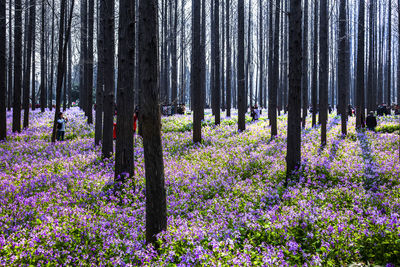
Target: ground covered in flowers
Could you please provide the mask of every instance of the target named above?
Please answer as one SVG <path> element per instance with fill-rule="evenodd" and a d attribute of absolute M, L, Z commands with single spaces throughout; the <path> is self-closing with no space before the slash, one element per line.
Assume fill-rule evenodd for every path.
<path fill-rule="evenodd" d="M 340 118 L 330 115 L 328 127 L 328 144 L 322 151 L 319 146 L 319 128 L 306 128 L 302 134 L 302 167 L 285 188 L 286 114 L 279 117 L 279 134 L 275 140 L 270 141 L 270 130 L 265 114 L 258 122 L 248 123 L 246 132 L 237 133 L 236 116 L 224 119 L 220 127 L 214 127 L 211 116 L 207 115 L 203 125 L 204 143 L 195 146 L 191 140 L 191 115 L 163 118 L 163 142 L 168 211 L 168 230 L 159 235 L 159 251 L 145 244 L 145 213 L 143 151 L 141 137 L 136 138 L 136 166 L 135 175 L 119 195 L 112 194 L 113 159 L 102 161 L 100 148 L 93 145 L 94 127 L 86 125 L 83 113 L 73 108 L 65 113 L 69 120 L 65 142 L 49 143 L 49 137 L 53 113 L 31 113 L 31 127 L 20 134 L 9 134 L 9 140 L 0 144 L 0 265 L 151 265 L 196 265 L 200 266 L 249 265 L 277 266 L 294 265 L 347 265 L 352 263 L 400 265 L 400 177 L 398 123 L 399 117 L 379 118 L 379 126 L 396 130 L 376 133 L 354 130 L 354 118 L 350 119 L 348 137 L 342 138 L 340 134 Z M 8 126 L 12 125 L 11 113 L 7 113 Z"/>

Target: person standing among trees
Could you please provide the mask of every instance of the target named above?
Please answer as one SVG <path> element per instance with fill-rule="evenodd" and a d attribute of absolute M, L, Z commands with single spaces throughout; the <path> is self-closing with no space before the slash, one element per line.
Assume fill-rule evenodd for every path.
<path fill-rule="evenodd" d="M 369 130 L 374 131 L 375 131 L 375 127 L 377 126 L 377 120 L 375 116 L 374 115 L 373 111 L 371 111 L 368 115 L 366 119 L 366 125 Z"/>
<path fill-rule="evenodd" d="M 61 111 L 59 114 L 59 117 L 57 121 L 57 140 L 60 141 L 64 141 L 65 129 L 66 131 L 65 125 L 68 120 L 67 117 L 66 119 Z"/>

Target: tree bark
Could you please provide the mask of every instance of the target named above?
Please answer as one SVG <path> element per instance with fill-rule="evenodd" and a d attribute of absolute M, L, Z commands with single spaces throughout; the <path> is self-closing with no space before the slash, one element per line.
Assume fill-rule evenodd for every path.
<path fill-rule="evenodd" d="M 258 75 L 259 81 L 259 104 L 261 109 L 263 106 L 262 100 L 263 98 L 263 87 L 264 71 L 263 66 L 264 68 L 263 48 L 263 11 L 262 13 L 263 5 L 262 0 L 259 0 L 259 49 L 259 77 Z"/>
<path fill-rule="evenodd" d="M 116 136 L 115 173 L 115 183 L 125 183 L 128 178 L 132 178 L 134 173 L 134 144 L 133 140 L 134 136 L 133 127 L 134 99 L 134 79 L 135 57 L 135 5 L 134 1 L 128 0 L 119 0 L 119 20 L 118 63 L 118 78 L 117 101 L 117 111 L 118 109 Z"/>
<path fill-rule="evenodd" d="M 214 51 L 215 49 L 214 56 L 215 57 L 214 62 L 215 66 L 214 67 L 214 82 L 213 80 L 214 86 L 213 85 L 214 92 L 214 96 L 213 96 L 215 108 L 214 114 L 215 116 L 215 125 L 219 125 L 220 123 L 220 104 L 221 100 L 220 99 L 221 95 L 220 82 L 220 44 L 219 21 L 219 0 L 214 0 L 214 23 L 213 27 L 214 35 Z"/>
<path fill-rule="evenodd" d="M 177 8 L 178 4 L 177 1 L 174 1 L 174 8 L 173 25 L 171 45 L 171 59 L 172 63 L 171 78 L 171 93 L 173 113 L 176 114 L 177 112 L 177 107 L 178 101 L 179 101 L 177 97 L 178 95 L 178 86 L 177 73 L 178 69 L 177 52 L 177 16 L 178 16 L 177 12 Z"/>
<path fill-rule="evenodd" d="M 104 116 L 103 131 L 102 154 L 103 157 L 107 158 L 111 156 L 113 152 L 113 131 L 114 109 L 114 103 L 115 99 L 114 94 L 114 58 L 115 52 L 114 43 L 114 0 L 110 0 L 105 2 L 104 18 L 105 22 L 104 35 L 103 39 L 104 41 L 104 100 L 103 104 Z"/>
<path fill-rule="evenodd" d="M 98 12 L 97 35 L 97 54 L 98 52 L 97 61 L 97 70 L 96 93 L 96 97 L 95 130 L 95 146 L 99 145 L 102 139 L 103 117 L 103 102 L 104 96 L 103 92 L 104 82 L 104 39 L 104 35 L 105 13 L 104 15 L 105 9 L 105 5 L 104 1 L 98 0 L 99 11 Z"/>
<path fill-rule="evenodd" d="M 302 117 L 302 127 L 305 128 L 306 126 L 306 122 L 308 110 L 308 66 L 309 68 L 308 59 L 308 29 L 309 25 L 308 6 L 309 1 L 308 0 L 304 0 L 303 23 L 304 27 L 303 38 L 303 49 L 302 54 L 303 52 L 302 67 L 302 110 L 303 108 Z"/>
<path fill-rule="evenodd" d="M 6 0 L 0 0 L 0 141 L 5 140 L 7 136 L 6 113 L 6 94 L 7 88 L 6 81 L 7 77 L 6 76 L 7 72 L 6 70 L 7 66 L 6 53 Z"/>
<path fill-rule="evenodd" d="M 12 104 L 13 86 L 13 56 L 12 27 L 12 0 L 9 0 L 9 21 L 8 19 L 9 27 L 9 49 L 8 54 L 9 52 L 8 67 L 8 84 L 7 82 L 8 87 L 7 106 L 8 111 L 11 111 Z"/>
<path fill-rule="evenodd" d="M 231 116 L 232 96 L 231 87 L 232 89 L 231 74 L 231 54 L 232 54 L 231 50 L 230 29 L 230 0 L 226 0 L 226 44 L 227 48 L 226 55 L 227 64 L 226 85 L 226 117 L 230 117 Z"/>
<path fill-rule="evenodd" d="M 244 47 L 244 0 L 238 0 L 238 45 L 237 52 L 238 50 L 237 60 L 237 73 L 238 95 L 238 130 L 243 131 L 246 129 L 245 120 L 246 101 L 245 96 L 245 88 L 244 65 L 244 52 L 245 54 Z"/>
<path fill-rule="evenodd" d="M 40 100 L 41 112 L 45 112 L 46 102 L 46 91 L 47 93 L 46 79 L 47 75 L 46 70 L 47 70 L 45 60 L 45 45 L 46 41 L 45 40 L 45 15 L 46 11 L 45 6 L 45 2 L 46 1 L 42 0 L 41 9 L 41 49 L 40 47 L 41 53 L 40 51 L 41 57 L 41 73 L 40 94 Z"/>
<path fill-rule="evenodd" d="M 302 52 L 301 54 L 302 46 L 302 18 L 301 1 L 295 0 L 291 0 L 290 5 L 289 28 L 290 28 L 289 43 L 289 90 L 288 117 L 287 149 L 286 164 L 287 162 L 287 178 L 300 167 L 301 159 L 301 89 L 302 67 Z M 286 178 L 286 185 L 288 181 Z"/>
<path fill-rule="evenodd" d="M 315 2 L 314 17 L 314 30 L 313 37 L 314 41 L 313 50 L 314 55 L 313 58 L 313 65 L 312 96 L 312 126 L 313 128 L 316 124 L 317 104 L 318 104 L 317 99 L 318 77 L 318 9 L 319 11 L 318 5 L 318 1 L 313 1 Z"/>
<path fill-rule="evenodd" d="M 389 1 L 388 4 L 389 5 L 388 10 L 389 15 L 388 16 L 388 58 L 387 83 L 388 83 L 387 88 L 387 101 L 386 101 L 389 107 L 390 107 L 392 103 L 391 102 L 392 84 L 391 79 L 392 81 L 392 1 Z M 389 112 L 391 112 L 391 109 L 389 109 Z"/>
<path fill-rule="evenodd" d="M 319 40 L 320 44 L 320 52 L 319 57 L 320 61 L 319 70 L 319 80 L 320 78 L 319 87 L 319 115 L 321 126 L 321 147 L 325 147 L 327 140 L 327 131 L 328 109 L 328 89 L 329 75 L 328 71 L 329 67 L 329 61 L 328 38 L 328 9 L 327 0 L 321 0 L 320 21 L 320 36 Z"/>
<path fill-rule="evenodd" d="M 279 84 L 279 72 L 280 66 L 279 55 L 279 51 L 280 17 L 280 0 L 276 0 L 275 20 L 274 45 L 273 73 L 273 83 L 271 88 L 270 86 L 269 97 L 269 116 L 271 127 L 271 138 L 274 138 L 277 134 L 277 91 Z"/>
<path fill-rule="evenodd" d="M 348 39 L 347 28 L 347 21 L 346 0 L 340 0 L 339 28 L 339 61 L 338 70 L 339 102 L 339 113 L 341 116 L 341 127 L 342 135 L 347 135 L 347 114 L 346 110 L 348 86 L 349 86 L 348 81 L 349 81 L 348 76 L 349 71 L 348 69 L 348 65 L 346 61 L 349 55 L 348 50 L 348 45 L 347 37 Z"/>
<path fill-rule="evenodd" d="M 93 96 L 93 67 L 94 65 L 93 52 L 94 18 L 94 0 L 87 0 L 89 1 L 88 10 L 88 32 L 87 55 L 87 60 L 88 58 L 87 67 L 87 114 L 88 118 L 87 120 L 88 124 L 92 124 L 93 122 L 93 100 L 92 102 Z M 131 75 L 133 78 L 133 71 Z"/>
<path fill-rule="evenodd" d="M 15 15 L 14 17 L 15 21 L 14 26 L 15 24 L 14 45 L 14 90 L 13 113 L 13 119 L 12 132 L 21 132 L 21 97 L 22 83 L 21 85 L 22 75 L 22 7 L 21 0 L 15 0 Z"/>
<path fill-rule="evenodd" d="M 53 106 L 53 102 L 54 82 L 53 83 L 54 76 L 54 33 L 55 21 L 54 0 L 52 0 L 52 18 L 51 37 L 51 57 L 50 62 L 51 60 L 50 67 L 50 82 L 48 90 L 49 90 L 48 97 L 48 103 L 50 111 L 52 111 Z"/>
<path fill-rule="evenodd" d="M 32 68 L 31 91 L 31 98 L 32 110 L 35 110 L 36 102 L 36 76 L 35 78 L 36 70 L 36 59 L 35 55 L 36 55 L 35 51 L 36 45 L 36 1 L 34 0 L 34 6 L 32 9 L 33 13 L 33 17 L 32 36 Z"/>
<path fill-rule="evenodd" d="M 359 7 L 358 30 L 358 41 L 357 64 L 357 82 L 356 105 L 356 128 L 359 129 L 364 127 L 365 114 L 364 99 L 365 92 L 364 83 L 364 66 L 365 52 L 364 54 L 365 48 L 365 2 L 360 0 Z"/>
<path fill-rule="evenodd" d="M 200 37 L 201 33 L 200 26 L 200 2 L 196 0 L 192 0 L 192 39 L 191 72 L 191 88 L 193 99 L 194 108 L 193 109 L 193 142 L 197 143 L 201 142 L 202 137 L 201 136 L 201 112 L 202 112 L 201 108 L 202 96 L 201 92 L 202 88 L 201 77 L 201 66 L 197 63 L 197 59 L 201 58 L 201 42 Z"/>
<path fill-rule="evenodd" d="M 146 243 L 155 243 L 157 239 L 156 235 L 167 228 L 166 199 L 166 194 L 164 184 L 164 169 L 161 138 L 161 121 L 159 101 L 159 70 L 158 47 L 158 22 L 157 1 L 153 0 L 140 0 L 139 11 L 139 53 L 140 75 L 140 87 L 142 90 L 142 103 L 140 117 L 142 121 L 144 157 L 146 182 Z"/>

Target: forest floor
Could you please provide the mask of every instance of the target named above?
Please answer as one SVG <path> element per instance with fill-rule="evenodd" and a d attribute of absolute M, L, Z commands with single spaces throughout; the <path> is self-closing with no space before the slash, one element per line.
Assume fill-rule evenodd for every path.
<path fill-rule="evenodd" d="M 237 132 L 237 117 L 224 118 L 220 127 L 213 126 L 212 117 L 208 114 L 202 131 L 204 143 L 192 144 L 191 117 L 181 115 L 162 118 L 163 145 L 168 212 L 168 229 L 159 235 L 160 250 L 145 245 L 145 201 L 142 139 L 136 136 L 135 163 L 135 174 L 118 196 L 112 193 L 114 158 L 102 161 L 100 148 L 94 146 L 94 127 L 86 125 L 84 114 L 75 107 L 65 113 L 69 119 L 65 142 L 49 143 L 53 116 L 52 112 L 31 112 L 31 127 L 19 134 L 8 133 L 9 140 L 0 144 L 0 265 L 123 265 L 240 266 L 261 265 L 266 266 L 304 265 L 308 266 L 329 265 L 348 265 L 352 263 L 400 265 L 400 177 L 398 116 L 379 117 L 380 132 L 354 131 L 355 118 L 349 120 L 349 133 L 345 139 L 340 134 L 340 118 L 330 114 L 328 126 L 328 142 L 325 149 L 320 149 L 319 128 L 310 128 L 310 120 L 302 135 L 302 167 L 285 188 L 286 114 L 278 118 L 278 136 L 272 142 L 265 110 L 259 121 L 250 123 L 248 117 L 247 130 L 241 133 Z M 12 114 L 7 112 L 7 123 L 11 126 Z"/>

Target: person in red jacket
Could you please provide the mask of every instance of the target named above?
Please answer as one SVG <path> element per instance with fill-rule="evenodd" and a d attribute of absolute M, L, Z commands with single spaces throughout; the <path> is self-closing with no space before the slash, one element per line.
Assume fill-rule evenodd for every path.
<path fill-rule="evenodd" d="M 133 126 L 134 134 L 136 133 L 137 125 L 138 118 L 139 114 L 139 108 L 138 105 L 135 109 L 134 116 L 134 121 Z"/>

